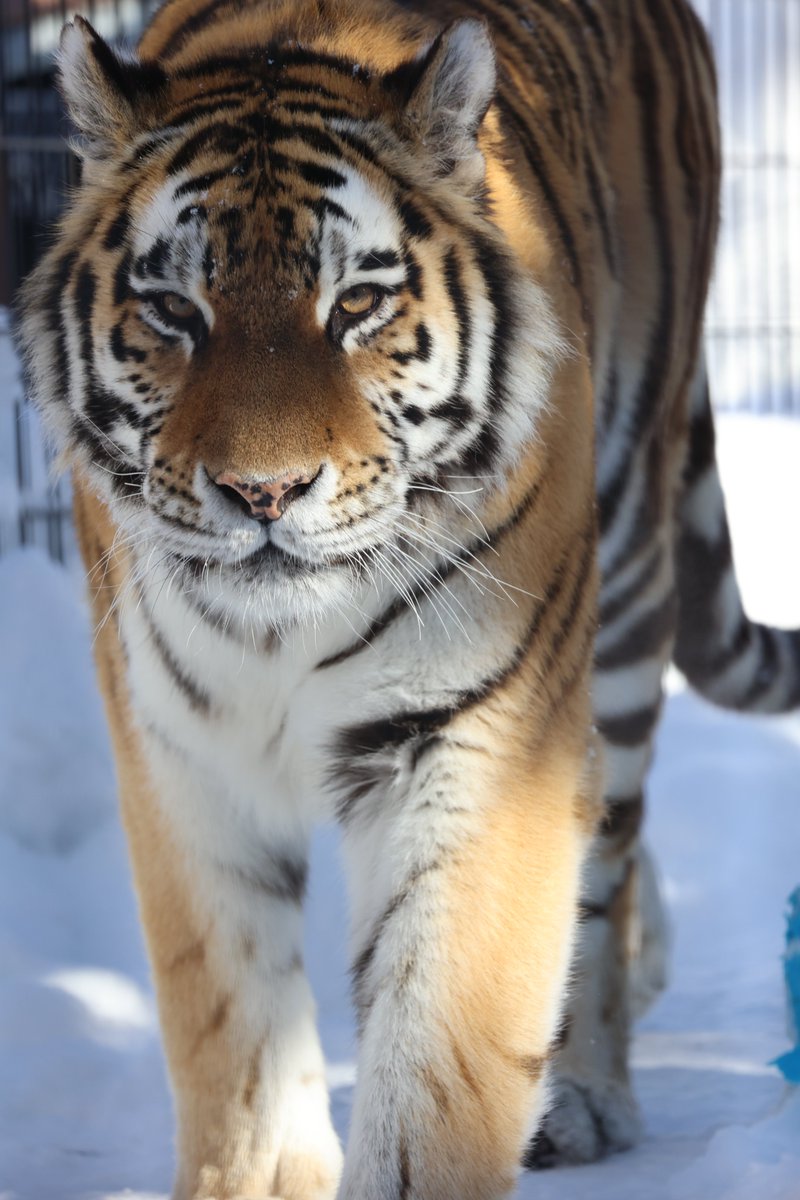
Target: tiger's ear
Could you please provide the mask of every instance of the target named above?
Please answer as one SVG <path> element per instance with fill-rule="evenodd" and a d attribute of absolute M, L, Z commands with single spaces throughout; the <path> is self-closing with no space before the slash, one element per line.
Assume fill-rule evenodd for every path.
<path fill-rule="evenodd" d="M 130 144 L 143 127 L 145 110 L 167 81 L 162 69 L 155 65 L 144 66 L 136 61 L 126 61 L 115 53 L 84 18 L 77 16 L 62 31 L 57 58 L 60 88 L 72 121 L 81 136 L 77 151 L 88 160 L 100 160 Z"/>
<path fill-rule="evenodd" d="M 402 65 L 387 78 L 388 85 L 400 94 L 406 123 L 436 161 L 438 175 L 456 175 L 465 186 L 477 186 L 483 177 L 483 160 L 477 145 L 478 130 L 494 97 L 496 85 L 496 70 L 494 49 L 486 26 L 478 20 L 464 19 L 453 22 L 413 61 Z"/>

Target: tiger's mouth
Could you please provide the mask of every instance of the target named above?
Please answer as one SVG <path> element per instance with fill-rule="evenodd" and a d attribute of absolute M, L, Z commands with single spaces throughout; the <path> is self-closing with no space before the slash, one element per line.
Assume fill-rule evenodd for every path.
<path fill-rule="evenodd" d="M 189 572 L 199 579 L 211 566 L 226 571 L 233 576 L 240 575 L 250 577 L 261 575 L 267 576 L 271 572 L 279 571 L 284 575 L 315 574 L 325 570 L 326 564 L 313 561 L 284 549 L 271 540 L 260 545 L 250 552 L 232 561 L 226 556 L 186 554 L 181 556 Z"/>
<path fill-rule="evenodd" d="M 272 575 L 298 579 L 324 575 L 327 571 L 357 567 L 359 555 L 326 548 L 322 545 L 305 546 L 295 541 L 290 547 L 279 544 L 274 538 L 269 537 L 251 548 L 239 548 L 232 551 L 231 547 L 221 545 L 205 554 L 197 552 L 195 548 L 174 551 L 175 556 L 185 563 L 191 575 L 199 578 L 211 568 L 223 572 L 232 582 L 239 578 L 250 581 L 259 578 L 266 580 Z M 370 552 L 371 546 L 362 548 L 361 555 Z"/>
<path fill-rule="evenodd" d="M 187 554 L 185 560 L 191 570 L 205 570 L 209 564 L 226 569 L 232 574 L 267 575 L 271 571 L 280 570 L 286 574 L 298 575 L 309 571 L 316 572 L 325 570 L 327 564 L 307 558 L 300 553 L 286 550 L 275 541 L 269 540 L 240 556 L 233 562 L 227 557 L 217 556 L 201 557 L 196 554 Z"/>

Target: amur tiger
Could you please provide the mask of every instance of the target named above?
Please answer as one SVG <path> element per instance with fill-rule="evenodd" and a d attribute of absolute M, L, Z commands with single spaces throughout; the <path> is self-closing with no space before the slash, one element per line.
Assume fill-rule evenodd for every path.
<path fill-rule="evenodd" d="M 799 639 L 746 621 L 733 574 L 701 348 L 702 316 L 717 226 L 719 153 L 713 66 L 703 31 L 686 0 L 170 0 L 145 31 L 136 58 L 118 57 L 80 17 L 64 28 L 59 69 L 84 171 L 54 244 L 23 288 L 19 332 L 33 397 L 74 476 L 77 527 L 91 582 L 100 676 L 116 750 L 122 801 L 178 1114 L 177 1200 L 280 1197 L 295 1200 L 491 1200 L 513 1190 L 520 1162 L 583 1161 L 633 1144 L 639 1128 L 625 1060 L 631 1009 L 661 985 L 660 912 L 639 837 L 643 784 L 670 658 L 707 697 L 736 708 L 778 712 L 800 701 Z M 358 1079 L 346 1158 L 331 1125 L 322 1058 L 300 949 L 309 830 L 325 818 L 340 822 L 351 894 L 353 983 L 360 1028 Z"/>

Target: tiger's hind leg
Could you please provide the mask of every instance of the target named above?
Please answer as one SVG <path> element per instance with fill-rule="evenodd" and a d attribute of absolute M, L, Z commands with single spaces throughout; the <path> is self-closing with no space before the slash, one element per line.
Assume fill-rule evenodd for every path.
<path fill-rule="evenodd" d="M 603 837 L 592 864 L 588 889 L 584 892 L 580 940 L 573 972 L 573 984 L 556 1060 L 553 1102 L 540 1133 L 528 1150 L 526 1166 L 549 1166 L 561 1163 L 586 1163 L 633 1146 L 640 1138 L 640 1120 L 628 1070 L 628 1052 L 631 1021 L 639 1014 L 644 996 L 651 1000 L 664 984 L 663 944 L 658 934 L 664 929 L 660 922 L 645 931 L 642 909 L 647 853 L 640 844 L 618 858 L 608 837 Z M 642 955 L 647 946 L 647 962 Z"/>
<path fill-rule="evenodd" d="M 630 1147 L 640 1139 L 641 1125 L 627 1065 L 631 1023 L 664 987 L 667 931 L 652 863 L 639 838 L 644 811 L 643 786 L 662 697 L 661 676 L 672 630 L 671 605 L 667 605 L 668 615 L 659 633 L 665 640 L 652 656 L 631 664 L 619 662 L 609 654 L 604 669 L 603 640 L 599 640 L 596 706 L 598 723 L 605 740 L 608 769 L 604 819 L 596 839 L 583 889 L 581 927 L 573 972 L 573 982 L 556 1063 L 553 1102 L 539 1135 L 529 1147 L 525 1164 L 530 1167 L 587 1162 Z"/>

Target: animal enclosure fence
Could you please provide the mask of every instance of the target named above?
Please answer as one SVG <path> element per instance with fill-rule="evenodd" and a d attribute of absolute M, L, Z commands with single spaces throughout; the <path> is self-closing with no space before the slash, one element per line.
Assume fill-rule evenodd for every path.
<path fill-rule="evenodd" d="M 113 41 L 133 40 L 158 0 L 0 0 L 0 306 L 10 306 L 17 286 L 38 259 L 64 203 L 67 188 L 77 180 L 76 163 L 65 144 L 65 122 L 53 84 L 53 56 L 63 24 L 78 11 L 87 17 L 102 35 Z M 73 542 L 68 481 L 51 482 L 47 455 L 35 414 L 26 402 L 11 348 L 8 317 L 0 312 L 0 554 L 16 545 L 36 544 L 61 561 L 71 557 Z"/>
<path fill-rule="evenodd" d="M 800 415 L 800 0 L 693 0 L 714 41 L 719 70 L 721 112 L 725 150 L 721 238 L 707 323 L 707 349 L 715 404 L 719 409 Z M 64 122 L 53 87 L 52 57 L 63 22 L 80 10 L 104 36 L 114 41 L 131 41 L 159 0 L 0 0 L 0 305 L 10 305 L 16 287 L 42 251 L 77 168 L 63 145 Z M 68 558 L 72 541 L 67 483 L 49 484 L 46 457 L 34 414 L 25 401 L 10 346 L 7 320 L 0 316 L 0 553 L 17 544 L 38 544 L 58 559 Z"/>

